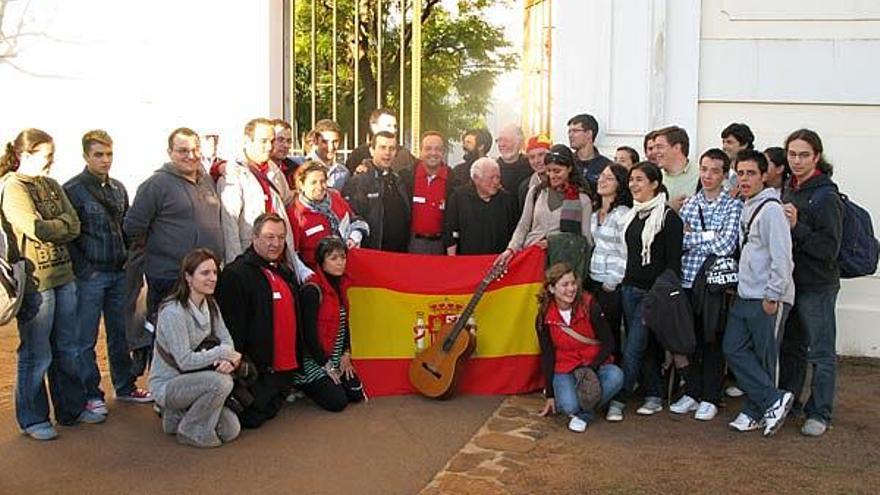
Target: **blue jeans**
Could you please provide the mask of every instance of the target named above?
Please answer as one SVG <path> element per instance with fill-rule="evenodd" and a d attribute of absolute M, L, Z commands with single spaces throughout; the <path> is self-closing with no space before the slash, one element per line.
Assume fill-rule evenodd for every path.
<path fill-rule="evenodd" d="M 18 348 L 17 379 L 15 395 L 16 418 L 22 429 L 38 424 L 49 422 L 49 406 L 45 383 L 47 377 L 56 419 L 61 424 L 73 424 L 85 407 L 85 389 L 79 373 L 80 361 L 77 339 L 79 331 L 77 320 L 77 293 L 75 281 L 58 287 L 25 294 L 18 317 L 20 344 Z"/>
<path fill-rule="evenodd" d="M 104 393 L 99 387 L 101 378 L 96 359 L 95 348 L 97 341 L 99 322 L 103 312 L 107 346 L 107 351 L 112 383 L 117 396 L 126 395 L 133 391 L 135 380 L 131 370 L 132 364 L 126 340 L 123 313 L 126 286 L 125 285 L 125 271 L 107 272 L 92 272 L 89 278 L 77 279 L 78 299 L 78 309 L 80 329 L 79 337 L 82 380 L 86 389 L 87 399 L 104 399 Z"/>
<path fill-rule="evenodd" d="M 590 424 L 596 415 L 593 410 L 585 410 L 579 402 L 576 391 L 575 380 L 573 373 L 554 373 L 553 382 L 553 387 L 557 411 L 569 415 L 575 415 Z M 613 364 L 606 364 L 600 366 L 597 372 L 602 391 L 602 397 L 598 407 L 608 403 L 620 390 L 623 385 L 623 373 L 620 368 Z"/>
<path fill-rule="evenodd" d="M 807 417 L 820 420 L 827 424 L 831 423 L 836 380 L 836 325 L 835 308 L 839 287 L 822 290 L 797 290 L 792 320 L 785 331 L 791 330 L 791 336 L 787 333 L 783 342 L 781 384 L 795 394 L 796 399 L 800 398 L 806 376 L 807 365 L 813 366 L 813 373 L 809 399 L 803 409 Z"/>
<path fill-rule="evenodd" d="M 624 374 L 624 381 L 623 390 L 627 393 L 632 393 L 638 380 L 648 346 L 649 336 L 649 329 L 644 325 L 643 316 L 644 305 L 643 301 L 648 292 L 632 285 L 622 285 L 621 290 L 621 298 L 626 324 L 626 338 L 623 350 L 623 360 L 622 367 Z M 646 371 L 643 385 L 646 397 L 662 397 L 662 380 L 659 368 L 654 360 L 650 360 L 653 364 Z"/>
<path fill-rule="evenodd" d="M 736 378 L 738 387 L 742 389 L 747 396 L 742 412 L 755 420 L 763 419 L 765 411 L 784 394 L 776 385 L 779 348 L 784 330 L 784 325 L 791 306 L 783 303 L 774 315 L 769 315 L 764 312 L 761 300 L 745 300 L 737 297 L 730 310 L 723 340 L 723 350 L 729 366 Z"/>

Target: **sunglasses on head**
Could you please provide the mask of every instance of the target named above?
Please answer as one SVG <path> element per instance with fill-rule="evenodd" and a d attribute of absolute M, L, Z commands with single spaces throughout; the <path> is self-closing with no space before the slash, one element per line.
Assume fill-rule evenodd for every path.
<path fill-rule="evenodd" d="M 568 166 L 572 164 L 570 157 L 562 154 L 562 153 L 550 151 L 551 152 L 546 153 L 544 159 L 545 164 L 555 163 L 564 165 Z"/>

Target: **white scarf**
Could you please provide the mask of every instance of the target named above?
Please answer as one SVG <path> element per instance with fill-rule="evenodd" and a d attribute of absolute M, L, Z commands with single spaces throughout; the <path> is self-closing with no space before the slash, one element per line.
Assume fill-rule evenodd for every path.
<path fill-rule="evenodd" d="M 642 249 L 641 253 L 642 261 L 642 267 L 651 264 L 651 249 L 655 236 L 663 227 L 665 216 L 667 197 L 666 193 L 661 192 L 651 200 L 643 203 L 634 201 L 632 207 L 623 219 L 624 227 L 621 234 L 623 238 L 624 245 L 626 245 L 626 232 L 633 219 L 641 212 L 651 211 L 646 220 L 641 234 L 642 238 Z"/>

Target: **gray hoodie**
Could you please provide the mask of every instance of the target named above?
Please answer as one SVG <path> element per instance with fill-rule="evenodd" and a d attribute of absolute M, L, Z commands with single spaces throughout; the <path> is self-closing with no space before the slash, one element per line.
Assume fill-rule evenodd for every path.
<path fill-rule="evenodd" d="M 195 183 L 178 174 L 172 164 L 167 163 L 141 184 L 123 223 L 124 231 L 129 244 L 145 238 L 145 272 L 148 277 L 168 279 L 177 279 L 180 269 L 180 264 L 184 256 L 193 249 L 199 247 L 210 249 L 222 260 L 224 256 L 224 243 L 220 212 L 221 206 L 219 197 L 215 191 L 210 177 L 201 171 Z"/>
<path fill-rule="evenodd" d="M 767 188 L 745 202 L 741 218 L 744 243 L 742 249 L 739 266 L 738 296 L 742 299 L 781 301 L 792 305 L 794 301 L 794 285 L 792 275 L 794 265 L 792 253 L 792 245 L 790 225 L 785 217 L 781 204 L 771 200 L 780 198 L 779 192 L 773 188 Z M 752 223 L 746 240 L 745 230 L 755 211 L 764 201 L 770 201 L 760 210 Z"/>

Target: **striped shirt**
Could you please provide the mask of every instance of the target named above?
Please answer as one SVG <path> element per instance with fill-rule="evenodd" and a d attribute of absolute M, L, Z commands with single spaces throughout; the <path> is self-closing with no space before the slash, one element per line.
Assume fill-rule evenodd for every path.
<path fill-rule="evenodd" d="M 616 207 L 607 214 L 604 223 L 599 224 L 599 212 L 593 213 L 591 219 L 591 229 L 595 245 L 590 262 L 590 276 L 594 281 L 602 283 L 609 289 L 614 289 L 620 284 L 624 277 L 626 266 L 627 253 L 623 235 L 623 219 L 631 208 L 621 205 Z"/>
<path fill-rule="evenodd" d="M 313 383 L 323 378 L 328 376 L 323 367 L 316 362 L 314 358 L 306 351 L 304 351 L 302 367 L 294 373 L 293 381 L 294 385 L 300 385 Z M 328 360 L 334 368 L 340 368 L 341 357 L 345 349 L 346 335 L 348 331 L 346 324 L 346 308 L 340 307 L 340 316 L 339 331 L 337 334 L 332 353 Z"/>
<path fill-rule="evenodd" d="M 702 190 L 682 207 L 680 215 L 686 227 L 683 239 L 682 254 L 682 287 L 691 288 L 695 279 L 707 257 L 713 255 L 722 257 L 735 255 L 738 246 L 739 226 L 743 205 L 741 201 L 722 192 L 716 200 L 709 203 Z"/>

